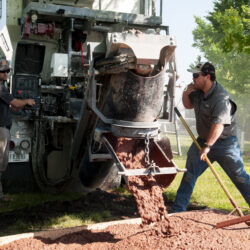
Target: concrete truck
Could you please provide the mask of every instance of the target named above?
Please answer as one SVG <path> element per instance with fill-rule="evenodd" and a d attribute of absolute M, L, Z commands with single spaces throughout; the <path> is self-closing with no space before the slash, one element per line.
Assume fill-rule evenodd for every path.
<path fill-rule="evenodd" d="M 126 176 L 130 175 L 116 156 L 112 143 L 114 138 L 124 137 L 143 141 L 145 145 L 147 169 L 132 174 L 161 174 L 171 181 L 179 170 L 171 161 L 172 153 L 167 138 L 159 139 L 161 120 L 173 122 L 174 94 L 177 75 L 175 57 L 176 39 L 170 35 L 168 26 L 162 25 L 162 1 L 150 0 L 76 0 L 72 1 L 54 0 L 7 0 L 7 5 L 2 7 L 2 12 L 6 13 L 6 25 L 13 50 L 11 61 L 12 71 L 9 83 L 11 93 L 16 98 L 33 98 L 36 102 L 35 106 L 12 114 L 13 124 L 11 130 L 11 136 L 9 160 L 9 173 L 21 182 L 26 178 L 35 183 L 42 191 L 51 192 L 63 191 L 67 188 L 75 189 L 99 187 L 112 176 Z M 166 162 L 159 167 L 157 160 L 161 153 Z M 157 154 L 150 154 L 151 149 L 157 148 Z M 6 55 L 6 49 L 0 52 Z M 11 180 L 10 175 L 5 181 Z"/>

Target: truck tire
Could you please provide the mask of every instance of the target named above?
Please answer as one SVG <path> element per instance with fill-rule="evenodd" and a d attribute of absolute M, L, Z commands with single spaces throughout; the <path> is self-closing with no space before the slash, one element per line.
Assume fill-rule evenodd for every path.
<path fill-rule="evenodd" d="M 111 168 L 109 173 L 101 184 L 99 189 L 106 190 L 112 189 L 120 187 L 121 183 L 121 179 L 122 179 L 121 175 L 118 174 L 118 169 L 115 163 L 114 163 Z"/>
<path fill-rule="evenodd" d="M 112 167 L 114 163 L 112 160 L 110 160 L 103 162 L 90 162 L 89 160 L 89 156 L 88 152 L 86 152 L 80 164 L 79 178 L 80 178 L 82 185 L 88 188 L 94 189 L 99 188 L 102 183 L 109 174 Z"/>
<path fill-rule="evenodd" d="M 32 168 L 34 176 L 35 181 L 39 189 L 44 192 L 55 193 L 59 193 L 64 191 L 65 186 L 70 180 L 70 170 L 68 166 L 63 175 L 59 178 L 49 178 L 49 166 L 52 165 L 49 155 L 52 153 L 59 153 L 59 156 L 66 154 L 64 149 L 61 151 L 55 150 L 51 150 L 45 141 L 46 135 L 44 130 L 38 129 L 34 138 L 32 148 Z M 68 138 L 72 137 L 71 129 L 65 127 L 65 130 L 63 136 Z M 71 145 L 68 142 L 66 146 L 65 142 L 63 146 L 67 149 Z M 61 164 L 56 162 L 55 162 L 55 164 Z M 66 150 L 67 153 L 70 150 Z M 37 128 L 41 128 L 41 126 Z"/>

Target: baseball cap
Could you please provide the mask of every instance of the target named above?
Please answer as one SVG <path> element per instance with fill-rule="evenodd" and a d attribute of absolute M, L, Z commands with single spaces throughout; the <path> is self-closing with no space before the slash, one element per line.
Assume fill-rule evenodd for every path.
<path fill-rule="evenodd" d="M 1 58 L 0 61 L 0 71 L 3 71 L 11 69 L 10 68 L 8 61 L 4 58 Z"/>
<path fill-rule="evenodd" d="M 197 73 L 202 72 L 206 74 L 213 73 L 215 73 L 215 69 L 213 65 L 209 62 L 200 62 L 200 63 L 195 66 L 195 67 L 191 69 L 191 68 L 187 70 L 188 72 Z"/>

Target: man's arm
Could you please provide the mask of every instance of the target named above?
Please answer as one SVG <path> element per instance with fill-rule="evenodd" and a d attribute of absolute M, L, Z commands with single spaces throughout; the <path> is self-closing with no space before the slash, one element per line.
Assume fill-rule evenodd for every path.
<path fill-rule="evenodd" d="M 205 160 L 205 155 L 210 151 L 210 147 L 215 143 L 220 136 L 223 131 L 224 127 L 224 125 L 222 124 L 214 124 L 212 125 L 207 138 L 206 143 L 208 146 L 203 147 L 201 151 L 200 152 L 200 158 L 201 160 Z"/>
<path fill-rule="evenodd" d="M 191 85 L 190 83 L 184 91 L 182 97 L 183 106 L 188 109 L 192 109 L 194 107 L 192 103 L 191 102 L 189 95 L 193 92 L 196 91 L 196 90 L 193 83 L 191 83 Z"/>
<path fill-rule="evenodd" d="M 14 98 L 10 103 L 11 107 L 13 107 L 13 109 L 18 110 L 22 109 L 23 107 L 27 105 L 32 106 L 36 105 L 35 104 L 35 101 L 32 99 L 18 99 Z"/>

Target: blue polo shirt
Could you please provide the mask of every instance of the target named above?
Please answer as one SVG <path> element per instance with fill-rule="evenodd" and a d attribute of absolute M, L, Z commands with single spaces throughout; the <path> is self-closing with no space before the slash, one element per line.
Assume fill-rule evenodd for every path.
<path fill-rule="evenodd" d="M 0 127 L 6 126 L 11 127 L 12 123 L 11 118 L 11 112 L 9 107 L 10 103 L 14 98 L 9 92 L 7 88 L 5 86 L 3 81 L 1 82 L 0 83 Z"/>
<path fill-rule="evenodd" d="M 231 136 L 237 136 L 237 127 L 235 115 L 236 110 L 237 106 L 228 93 L 219 83 L 215 81 L 212 87 L 206 95 L 204 95 L 203 91 L 199 90 L 193 92 L 189 95 L 191 103 L 193 104 L 196 118 L 196 127 L 198 135 L 203 139 L 206 140 L 212 124 L 224 124 L 224 129 L 219 139 L 225 139 Z"/>

